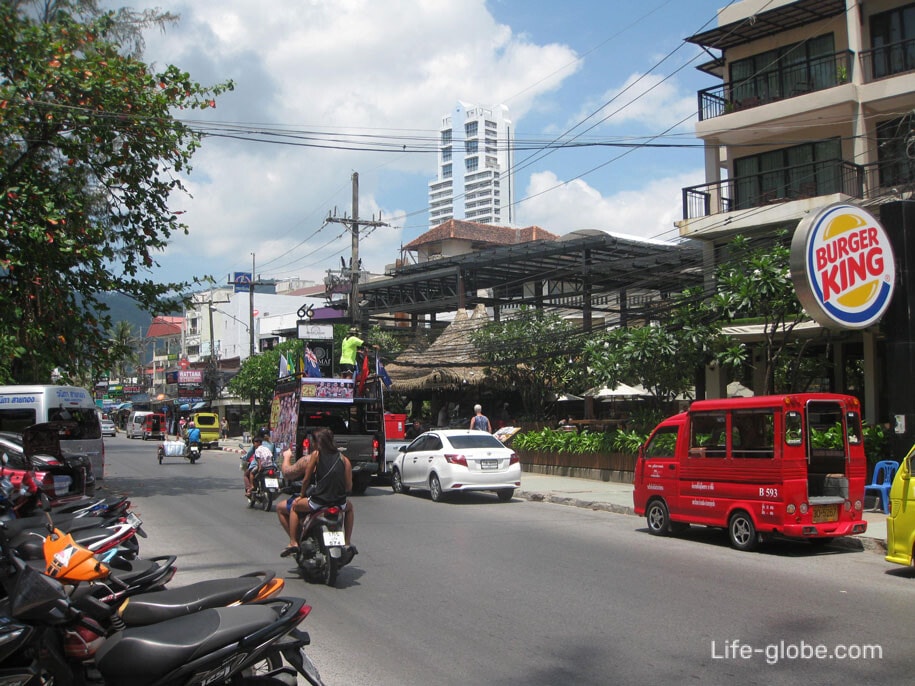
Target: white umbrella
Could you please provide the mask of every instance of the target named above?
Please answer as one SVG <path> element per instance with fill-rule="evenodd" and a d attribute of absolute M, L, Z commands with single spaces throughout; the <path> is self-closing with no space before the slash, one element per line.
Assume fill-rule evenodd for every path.
<path fill-rule="evenodd" d="M 737 381 L 735 381 L 728 384 L 726 392 L 727 397 L 751 397 L 755 395 L 754 392 Z"/>
<path fill-rule="evenodd" d="M 595 387 L 585 392 L 585 397 L 592 397 L 601 400 L 609 400 L 621 398 L 635 398 L 648 397 L 650 394 L 643 388 L 635 387 L 620 382 L 615 388 L 602 387 Z"/>
<path fill-rule="evenodd" d="M 568 402 L 579 401 L 583 400 L 583 398 L 572 394 L 566 393 L 555 394 L 554 401 L 559 402 Z"/>

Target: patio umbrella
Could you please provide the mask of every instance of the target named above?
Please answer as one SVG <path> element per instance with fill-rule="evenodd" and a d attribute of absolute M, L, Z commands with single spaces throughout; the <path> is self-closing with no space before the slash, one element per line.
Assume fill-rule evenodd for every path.
<path fill-rule="evenodd" d="M 753 391 L 736 381 L 735 381 L 728 384 L 726 393 L 728 397 L 751 397 L 755 395 Z"/>
<path fill-rule="evenodd" d="M 651 396 L 644 388 L 634 387 L 623 383 L 619 383 L 613 388 L 605 387 L 595 387 L 585 392 L 584 396 L 602 400 L 609 400 L 625 398 L 641 398 Z"/>

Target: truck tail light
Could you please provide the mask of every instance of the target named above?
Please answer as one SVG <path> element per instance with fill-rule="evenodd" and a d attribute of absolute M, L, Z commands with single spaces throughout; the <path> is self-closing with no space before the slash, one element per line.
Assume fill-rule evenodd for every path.
<path fill-rule="evenodd" d="M 373 461 L 378 462 L 379 458 L 380 448 L 380 442 L 376 437 L 372 443 L 372 453 Z"/>

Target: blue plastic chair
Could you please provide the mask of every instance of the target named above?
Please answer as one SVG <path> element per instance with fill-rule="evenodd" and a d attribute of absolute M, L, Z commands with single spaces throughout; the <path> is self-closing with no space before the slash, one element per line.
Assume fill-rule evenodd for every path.
<path fill-rule="evenodd" d="M 890 460 L 876 462 L 871 483 L 865 486 L 865 493 L 872 492 L 877 492 L 880 498 L 879 502 L 884 513 L 889 514 L 889 494 L 895 474 L 899 466 L 897 462 Z"/>

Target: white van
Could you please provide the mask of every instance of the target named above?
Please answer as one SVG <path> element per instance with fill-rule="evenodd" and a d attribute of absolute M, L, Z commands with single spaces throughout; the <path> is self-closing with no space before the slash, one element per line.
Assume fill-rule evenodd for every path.
<path fill-rule="evenodd" d="M 145 417 L 154 414 L 152 411 L 132 411 L 128 417 L 125 427 L 125 434 L 128 439 L 134 438 L 138 438 L 142 439 L 144 437 Z"/>
<path fill-rule="evenodd" d="M 96 405 L 91 395 L 86 389 L 70 386 L 44 385 L 12 385 L 0 387 L 0 431 L 21 432 L 27 427 L 34 424 L 55 421 L 75 422 L 76 428 L 71 437 L 60 442 L 61 450 L 66 453 L 78 453 L 90 456 L 93 473 L 96 479 L 104 479 L 105 452 Z"/>

